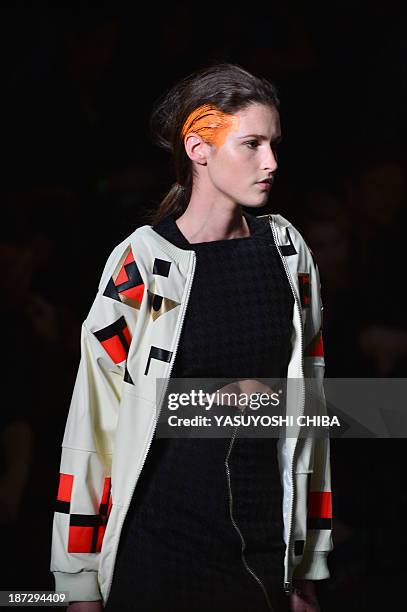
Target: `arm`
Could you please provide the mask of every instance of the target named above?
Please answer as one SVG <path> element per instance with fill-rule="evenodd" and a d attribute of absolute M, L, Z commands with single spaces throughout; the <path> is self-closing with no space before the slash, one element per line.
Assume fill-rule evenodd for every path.
<path fill-rule="evenodd" d="M 106 285 L 111 285 L 118 272 L 124 265 L 128 248 L 121 243 L 113 252 L 106 265 L 96 297 L 82 328 L 81 337 L 81 357 L 62 443 L 59 484 L 53 525 L 51 569 L 55 577 L 56 589 L 69 591 L 69 601 L 75 602 L 70 609 L 98 609 L 96 603 L 102 599 L 98 582 L 98 568 L 103 539 L 112 503 L 110 488 L 114 433 L 116 428 L 127 355 L 138 310 L 123 303 L 118 294 L 114 297 L 105 293 Z M 84 602 L 94 602 L 93 606 L 83 607 Z"/>
<path fill-rule="evenodd" d="M 329 570 L 327 564 L 327 557 L 332 547 L 332 501 L 329 450 L 329 437 L 316 437 L 314 441 L 314 450 L 313 471 L 310 475 L 308 491 L 307 537 L 305 543 L 303 559 L 294 574 L 294 578 L 313 580 L 329 578 Z M 304 376 L 312 382 L 312 390 L 318 401 L 312 405 L 313 413 L 326 414 L 326 405 L 323 386 L 325 363 L 322 336 L 322 316 L 323 308 L 321 298 L 320 281 L 318 269 L 310 252 L 310 302 L 306 317 L 304 333 Z"/>

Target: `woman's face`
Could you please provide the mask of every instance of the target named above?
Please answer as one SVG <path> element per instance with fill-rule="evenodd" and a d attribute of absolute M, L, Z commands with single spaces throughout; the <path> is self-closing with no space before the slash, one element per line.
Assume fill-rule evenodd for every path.
<path fill-rule="evenodd" d="M 221 146 L 210 145 L 210 152 L 207 158 L 207 171 L 211 185 L 217 192 L 233 202 L 246 206 L 262 206 L 266 204 L 277 165 L 276 146 L 281 137 L 279 114 L 276 108 L 257 103 L 254 103 L 233 115 L 238 118 L 228 132 Z M 269 178 L 269 183 L 261 182 Z"/>

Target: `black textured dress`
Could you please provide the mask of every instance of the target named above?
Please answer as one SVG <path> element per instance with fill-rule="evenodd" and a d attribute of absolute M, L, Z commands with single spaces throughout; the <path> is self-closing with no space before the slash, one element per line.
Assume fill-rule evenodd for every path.
<path fill-rule="evenodd" d="M 111 612 L 130 610 L 137 612 L 227 612 L 268 612 L 271 608 L 277 612 L 289 609 L 283 590 L 283 563 L 285 546 L 283 541 L 282 492 L 277 461 L 276 438 L 244 438 L 239 431 L 232 445 L 229 458 L 230 484 L 226 476 L 225 459 L 231 444 L 231 438 L 154 438 L 137 486 L 123 527 L 110 595 L 106 607 Z M 190 244 L 171 217 L 166 218 L 153 228 L 174 245 L 197 252 L 196 269 L 183 328 L 171 376 L 181 378 L 278 378 L 286 376 L 291 350 L 293 296 L 268 223 L 244 212 L 250 228 L 250 237 Z M 230 513 L 230 492 L 233 496 L 233 525 Z M 242 558 L 242 537 L 245 543 L 244 562 Z"/>

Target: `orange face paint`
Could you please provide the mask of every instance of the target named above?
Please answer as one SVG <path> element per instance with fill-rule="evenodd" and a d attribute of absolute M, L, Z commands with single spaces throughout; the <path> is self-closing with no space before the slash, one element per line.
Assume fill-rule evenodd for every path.
<path fill-rule="evenodd" d="M 182 139 L 189 133 L 192 132 L 199 134 L 206 143 L 213 144 L 218 148 L 222 146 L 229 133 L 238 129 L 239 125 L 239 118 L 238 116 L 225 113 L 214 106 L 209 104 L 205 104 L 192 111 L 185 122 L 181 131 Z"/>

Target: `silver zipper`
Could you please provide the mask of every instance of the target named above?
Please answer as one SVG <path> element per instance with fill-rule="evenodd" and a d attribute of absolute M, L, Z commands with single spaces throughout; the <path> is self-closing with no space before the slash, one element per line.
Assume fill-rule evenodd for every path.
<path fill-rule="evenodd" d="M 188 280 L 187 292 L 182 311 L 180 321 L 178 325 L 176 342 L 171 361 L 163 392 L 161 396 L 160 404 L 157 410 L 152 431 L 147 448 L 142 461 L 138 476 L 134 484 L 125 513 L 122 513 L 123 517 L 120 524 L 119 537 L 121 533 L 124 521 L 126 517 L 129 507 L 132 498 L 140 475 L 145 463 L 153 438 L 158 421 L 158 416 L 161 410 L 161 405 L 168 387 L 171 374 L 175 360 L 175 358 L 179 343 L 187 306 L 189 301 L 196 264 L 196 255 L 194 251 L 191 251 L 192 255 L 192 267 L 190 277 Z M 115 560 L 114 561 L 110 579 L 106 595 L 106 600 L 109 596 L 114 572 Z"/>
<path fill-rule="evenodd" d="M 290 285 L 299 314 L 300 322 L 300 337 L 301 373 L 302 379 L 304 379 L 303 358 L 303 326 L 302 313 L 297 294 L 295 290 L 290 272 L 277 240 L 277 236 L 274 221 L 271 214 L 269 217 L 269 222 L 273 235 L 275 244 L 279 253 L 281 259 Z M 295 481 L 294 474 L 295 452 L 297 448 L 298 437 L 296 438 L 294 447 L 292 464 L 291 469 L 291 487 L 292 493 L 291 497 L 290 514 L 289 526 L 287 542 L 287 567 L 285 568 L 284 583 L 284 589 L 288 594 L 291 590 L 291 584 L 292 581 L 288 579 L 288 568 L 290 557 L 292 526 L 294 501 L 295 489 L 294 485 Z M 305 402 L 304 382 L 302 388 L 302 395 L 301 414 L 303 413 Z"/>
<path fill-rule="evenodd" d="M 273 608 L 270 601 L 266 588 L 260 579 L 250 567 L 248 564 L 244 554 L 246 547 L 246 543 L 244 537 L 235 520 L 233 514 L 233 500 L 230 476 L 229 459 L 236 435 L 238 427 L 238 425 L 236 425 L 232 436 L 225 460 L 226 478 L 227 478 L 229 499 L 229 513 L 231 521 L 241 540 L 241 558 L 244 566 L 251 576 L 257 581 L 263 592 L 270 612 L 273 612 Z"/>

